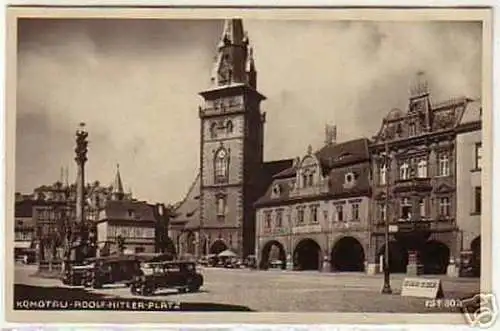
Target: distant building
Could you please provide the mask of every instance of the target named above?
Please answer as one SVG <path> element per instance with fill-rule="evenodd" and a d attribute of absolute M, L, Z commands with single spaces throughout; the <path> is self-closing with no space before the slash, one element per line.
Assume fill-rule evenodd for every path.
<path fill-rule="evenodd" d="M 293 166 L 275 175 L 266 193 L 256 202 L 257 214 L 257 253 L 262 267 L 269 266 L 272 260 L 280 260 L 282 268 L 287 267 L 302 270 L 363 271 L 365 267 L 365 257 L 368 251 L 369 235 L 370 179 L 369 142 L 366 138 L 339 143 L 335 143 L 336 127 L 327 127 L 327 143 L 315 153 L 310 146 L 305 155 L 297 159 Z"/>
<path fill-rule="evenodd" d="M 22 256 L 28 252 L 34 250 L 36 246 L 35 225 L 33 217 L 33 209 L 34 201 L 29 197 L 18 199 L 15 203 L 15 212 L 14 235 L 14 250 L 15 256 Z M 20 194 L 18 198 L 21 198 Z"/>
<path fill-rule="evenodd" d="M 143 253 L 155 253 L 156 236 L 155 232 L 157 224 L 154 207 L 145 202 L 132 199 L 126 196 L 123 189 L 123 185 L 119 169 L 117 170 L 110 198 L 101 207 L 95 220 L 97 231 L 97 243 L 99 255 L 107 255 L 120 252 L 120 248 L 118 247 L 119 237 L 123 238 L 124 250 L 122 253 L 128 254 Z"/>

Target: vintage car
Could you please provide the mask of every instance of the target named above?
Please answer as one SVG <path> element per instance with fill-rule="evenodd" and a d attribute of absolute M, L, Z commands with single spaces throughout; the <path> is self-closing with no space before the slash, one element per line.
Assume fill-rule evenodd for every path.
<path fill-rule="evenodd" d="M 63 284 L 71 286 L 79 286 L 84 285 L 86 275 L 88 271 L 94 268 L 93 263 L 84 263 L 80 265 L 69 265 L 63 275 L 62 280 Z"/>
<path fill-rule="evenodd" d="M 184 262 L 178 261 L 176 262 L 171 262 L 149 263 L 144 265 L 142 269 L 142 275 L 136 276 L 130 286 L 131 293 L 135 295 L 142 295 L 146 296 L 154 294 L 158 289 L 173 288 L 178 289 L 181 293 L 189 291 L 194 292 L 198 291 L 203 284 L 203 276 L 196 271 L 196 262 Z"/>
<path fill-rule="evenodd" d="M 95 259 L 92 264 L 92 267 L 86 270 L 84 278 L 84 287 L 101 288 L 107 284 L 124 284 L 128 286 L 135 277 L 142 274 L 140 267 L 140 260 L 134 256 L 128 256 L 105 257 Z"/>

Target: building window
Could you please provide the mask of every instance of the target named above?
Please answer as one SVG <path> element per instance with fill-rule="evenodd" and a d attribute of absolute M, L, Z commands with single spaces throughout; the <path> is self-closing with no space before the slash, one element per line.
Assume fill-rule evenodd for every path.
<path fill-rule="evenodd" d="M 265 211 L 265 228 L 271 228 L 271 220 L 272 222 L 271 215 L 271 211 Z"/>
<path fill-rule="evenodd" d="M 282 227 L 282 223 L 283 211 L 281 210 L 277 210 L 276 213 L 276 226 L 277 228 L 281 228 Z"/>
<path fill-rule="evenodd" d="M 482 202 L 481 197 L 481 187 L 475 187 L 474 190 L 474 213 L 476 214 L 480 214 L 481 212 L 481 206 Z"/>
<path fill-rule="evenodd" d="M 449 217 L 450 215 L 450 199 L 447 197 L 443 197 L 445 198 L 440 198 L 440 215 L 445 217 Z"/>
<path fill-rule="evenodd" d="M 135 253 L 143 253 L 145 252 L 145 248 L 143 247 L 136 247 L 135 249 Z"/>
<path fill-rule="evenodd" d="M 403 198 L 401 201 L 401 218 L 405 220 L 407 220 L 411 219 L 411 212 L 412 206 L 409 198 Z"/>
<path fill-rule="evenodd" d="M 277 184 L 273 186 L 272 191 L 272 197 L 274 198 L 278 198 L 280 196 L 281 192 L 280 186 Z"/>
<path fill-rule="evenodd" d="M 224 197 L 218 197 L 217 200 L 217 214 L 220 218 L 220 216 L 225 216 L 226 208 L 226 198 Z"/>
<path fill-rule="evenodd" d="M 410 172 L 409 163 L 406 161 L 405 161 L 401 164 L 400 169 L 400 179 L 402 180 L 406 180 L 410 178 Z"/>
<path fill-rule="evenodd" d="M 129 211 L 128 209 L 128 216 L 130 217 L 134 217 L 134 210 L 130 209 Z"/>
<path fill-rule="evenodd" d="M 304 222 L 304 212 L 303 208 L 298 208 L 297 211 L 297 218 L 298 224 L 303 224 Z"/>
<path fill-rule="evenodd" d="M 357 203 L 351 205 L 352 219 L 352 220 L 356 221 L 359 220 L 359 204 Z"/>
<path fill-rule="evenodd" d="M 309 174 L 309 186 L 312 187 L 314 183 L 313 174 L 311 174 L 313 173 Z"/>
<path fill-rule="evenodd" d="M 428 177 L 427 168 L 427 160 L 425 159 L 421 159 L 418 161 L 417 168 L 417 176 L 420 178 L 426 178 Z"/>
<path fill-rule="evenodd" d="M 227 182 L 228 178 L 228 155 L 225 149 L 222 148 L 216 153 L 215 158 L 215 181 L 216 183 L 220 183 Z"/>
<path fill-rule="evenodd" d="M 356 176 L 352 173 L 349 173 L 345 174 L 345 184 L 350 184 L 354 181 L 355 177 Z"/>
<path fill-rule="evenodd" d="M 419 203 L 419 207 L 420 217 L 422 218 L 426 216 L 426 210 L 425 201 L 424 199 L 420 199 Z"/>
<path fill-rule="evenodd" d="M 411 136 L 415 136 L 416 134 L 416 125 L 415 123 L 411 123 L 410 125 L 409 123 L 409 134 L 410 138 Z"/>
<path fill-rule="evenodd" d="M 379 173 L 379 181 L 380 185 L 386 185 L 387 177 L 387 167 L 385 163 L 381 165 Z"/>
<path fill-rule="evenodd" d="M 217 137 L 217 125 L 215 122 L 211 124 L 210 129 L 210 136 L 212 139 Z"/>
<path fill-rule="evenodd" d="M 475 148 L 475 168 L 477 169 L 481 169 L 482 167 L 482 143 L 476 143 Z"/>
<path fill-rule="evenodd" d="M 336 208 L 336 221 L 338 222 L 342 222 L 343 220 L 343 206 L 341 205 L 337 205 Z"/>
<path fill-rule="evenodd" d="M 227 134 L 231 134 L 233 131 L 233 125 L 232 121 L 229 120 L 226 125 L 226 130 Z"/>
<path fill-rule="evenodd" d="M 439 172 L 439 176 L 449 176 L 450 169 L 449 164 L 449 158 L 448 154 L 444 153 L 441 153 L 439 157 L 438 166 Z"/>
<path fill-rule="evenodd" d="M 387 212 L 386 205 L 385 203 L 380 203 L 379 206 L 379 220 L 381 221 L 385 221 L 386 219 Z"/>
<path fill-rule="evenodd" d="M 314 223 L 318 223 L 318 207 L 316 206 L 312 206 L 310 207 L 311 217 L 311 222 Z"/>
<path fill-rule="evenodd" d="M 304 188 L 308 186 L 308 178 L 307 174 L 303 174 L 303 186 Z"/>

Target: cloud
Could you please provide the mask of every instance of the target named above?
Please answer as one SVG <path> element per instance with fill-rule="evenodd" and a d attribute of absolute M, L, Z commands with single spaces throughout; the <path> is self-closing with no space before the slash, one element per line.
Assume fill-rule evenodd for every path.
<path fill-rule="evenodd" d="M 207 87 L 216 45 L 223 23 L 218 21 L 144 20 L 30 20 L 20 20 L 18 68 L 18 112 L 16 189 L 30 192 L 36 186 L 58 180 L 60 165 L 70 165 L 74 177 L 73 152 L 74 131 L 79 121 L 86 121 L 90 134 L 90 146 L 87 178 L 107 183 L 112 182 L 116 163 L 120 163 L 124 182 L 140 198 L 154 201 L 173 202 L 180 199 L 196 176 L 199 160 L 199 122 L 197 109 L 201 101 L 197 93 Z M 473 22 L 451 23 L 413 23 L 270 21 L 253 20 L 244 22 L 255 50 L 259 89 L 269 98 L 262 105 L 267 114 L 265 137 L 265 158 L 269 160 L 296 156 L 305 152 L 307 145 L 321 146 L 325 122 L 338 124 L 339 140 L 374 135 L 384 114 L 393 107 L 406 108 L 409 82 L 416 70 L 426 70 L 434 99 L 443 99 L 460 95 L 480 96 L 481 75 L 481 25 Z"/>

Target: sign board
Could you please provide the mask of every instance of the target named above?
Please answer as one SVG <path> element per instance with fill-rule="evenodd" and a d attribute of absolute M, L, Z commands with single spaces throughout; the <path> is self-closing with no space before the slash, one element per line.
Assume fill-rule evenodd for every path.
<path fill-rule="evenodd" d="M 389 225 L 388 231 L 391 233 L 399 232 L 398 231 L 399 229 L 398 225 Z"/>
<path fill-rule="evenodd" d="M 444 295 L 442 287 L 441 280 L 439 279 L 412 278 L 405 278 L 402 285 L 401 296 L 419 297 L 426 298 L 435 299 L 442 298 Z"/>
<path fill-rule="evenodd" d="M 306 233 L 310 233 L 321 232 L 322 230 L 321 225 L 317 224 L 313 225 L 306 225 L 295 227 L 292 228 L 292 232 L 293 234 Z"/>

